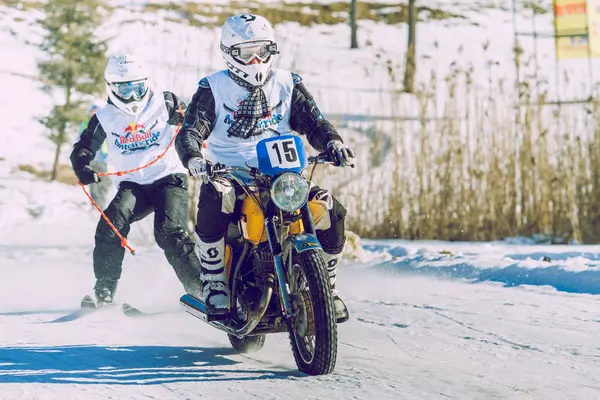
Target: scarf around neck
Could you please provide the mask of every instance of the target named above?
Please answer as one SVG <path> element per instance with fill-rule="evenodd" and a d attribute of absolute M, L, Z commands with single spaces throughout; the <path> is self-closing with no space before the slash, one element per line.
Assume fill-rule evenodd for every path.
<path fill-rule="evenodd" d="M 228 136 L 231 136 L 246 139 L 262 133 L 262 129 L 257 129 L 256 125 L 261 118 L 268 117 L 271 113 L 266 96 L 262 88 L 264 85 L 254 86 L 250 84 L 234 74 L 228 71 L 229 75 L 234 82 L 240 86 L 246 89 L 250 92 L 249 96 L 239 105 L 236 117 L 234 122 L 228 130 Z M 265 85 L 273 74 L 270 70 Z"/>

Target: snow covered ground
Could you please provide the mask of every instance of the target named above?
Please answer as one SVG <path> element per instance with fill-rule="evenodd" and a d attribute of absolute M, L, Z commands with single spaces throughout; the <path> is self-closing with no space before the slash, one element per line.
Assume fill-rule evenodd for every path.
<path fill-rule="evenodd" d="M 569 264 L 598 263 L 600 247 L 520 246 L 501 244 L 476 245 L 417 242 L 370 242 L 365 245 L 369 262 L 343 264 L 339 285 L 353 316 L 348 322 L 339 326 L 339 356 L 334 374 L 309 378 L 296 370 L 286 334 L 271 335 L 261 352 L 243 356 L 232 353 L 225 335 L 180 310 L 177 301 L 182 290 L 159 250 L 144 247 L 135 257 L 127 256 L 117 299 L 161 314 L 139 320 L 130 319 L 114 309 L 64 323 L 60 318 L 76 309 L 81 297 L 90 291 L 93 284 L 89 246 L 0 245 L 2 276 L 0 283 L 0 391 L 2 399 L 220 399 L 326 399 L 594 399 L 600 394 L 600 380 L 596 372 L 600 363 L 600 353 L 595 339 L 600 322 L 600 296 L 560 292 L 548 286 L 504 287 L 500 284 L 487 282 L 473 283 L 452 278 L 452 272 L 442 279 L 429 269 L 418 274 L 393 266 L 421 256 L 421 265 L 443 250 L 469 257 L 470 263 L 492 269 L 494 259 L 521 265 L 533 272 L 543 268 L 523 259 L 543 254 L 557 259 L 557 266 L 578 273 Z M 437 262 L 439 266 L 452 266 L 452 262 Z"/>
<path fill-rule="evenodd" d="M 149 226 L 134 224 L 130 237 L 138 255 L 126 255 L 123 275 L 116 299 L 160 315 L 133 321 L 114 309 L 68 322 L 63 317 L 76 310 L 83 295 L 90 293 L 94 283 L 91 261 L 94 229 L 98 216 L 85 201 L 79 188 L 41 182 L 24 173 L 10 174 L 0 165 L 0 399 L 196 399 L 203 398 L 320 399 L 324 398 L 355 399 L 593 399 L 600 393 L 600 380 L 595 372 L 599 366 L 600 354 L 595 340 L 600 322 L 600 246 L 557 246 L 535 245 L 524 242 L 475 243 L 419 242 L 391 240 L 364 241 L 359 260 L 343 262 L 338 283 L 352 314 L 350 321 L 339 326 L 339 354 L 335 373 L 325 377 L 309 377 L 297 372 L 286 334 L 271 335 L 260 353 L 245 356 L 232 353 L 226 336 L 183 312 L 177 302 L 183 290 L 158 248 L 146 246 Z"/>

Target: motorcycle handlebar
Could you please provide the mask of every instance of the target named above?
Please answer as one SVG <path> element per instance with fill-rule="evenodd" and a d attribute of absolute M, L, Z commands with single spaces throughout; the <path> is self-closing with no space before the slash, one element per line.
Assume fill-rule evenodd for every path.
<path fill-rule="evenodd" d="M 212 179 L 216 176 L 226 174 L 235 170 L 246 172 L 252 174 L 253 170 L 252 168 L 248 168 L 231 166 L 227 166 L 223 164 L 218 163 L 214 164 L 209 163 L 207 166 L 207 174 L 203 176 L 203 180 L 206 184 L 211 179 Z M 331 161 L 330 156 L 326 153 L 321 153 L 316 156 L 312 156 L 308 157 L 308 164 L 325 164 L 334 165 L 334 161 Z M 348 164 L 349 167 L 353 168 L 356 166 L 353 164 Z"/>
<path fill-rule="evenodd" d="M 335 164 L 327 153 L 321 153 L 316 156 L 314 156 L 308 157 L 308 160 L 309 164 L 324 164 L 335 165 Z M 354 168 L 356 164 L 347 164 L 348 167 Z"/>
<path fill-rule="evenodd" d="M 223 175 L 236 169 L 243 170 L 247 171 L 247 169 L 239 167 L 229 167 L 223 164 L 218 163 L 214 164 L 209 162 L 207 165 L 207 173 L 201 177 L 203 181 L 206 184 L 212 179 L 219 175 Z"/>
<path fill-rule="evenodd" d="M 322 153 L 316 156 L 312 156 L 308 157 L 308 160 L 309 164 L 332 164 L 332 163 L 329 158 L 329 157 L 326 153 Z"/>

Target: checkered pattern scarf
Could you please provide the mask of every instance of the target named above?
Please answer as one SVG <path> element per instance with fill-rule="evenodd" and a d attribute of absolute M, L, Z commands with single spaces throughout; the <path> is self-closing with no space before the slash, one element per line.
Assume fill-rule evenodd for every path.
<path fill-rule="evenodd" d="M 228 73 L 232 80 L 249 91 L 249 95 L 239 106 L 236 117 L 234 122 L 228 130 L 228 136 L 231 136 L 246 139 L 253 136 L 262 134 L 263 130 L 255 128 L 260 118 L 269 117 L 271 113 L 266 96 L 262 88 L 264 84 L 260 86 L 254 86 L 250 84 L 234 74 Z M 272 71 L 269 71 L 269 75 L 265 83 L 271 78 Z"/>

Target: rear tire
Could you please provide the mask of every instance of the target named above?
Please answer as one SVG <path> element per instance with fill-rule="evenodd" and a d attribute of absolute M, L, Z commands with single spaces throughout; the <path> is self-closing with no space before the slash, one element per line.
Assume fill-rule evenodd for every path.
<path fill-rule="evenodd" d="M 295 360 L 299 370 L 310 375 L 322 375 L 331 373 L 335 367 L 337 356 L 337 327 L 333 301 L 327 271 L 321 255 L 315 250 L 308 250 L 301 253 L 293 253 L 293 264 L 299 268 L 294 267 L 294 277 L 290 277 L 290 290 L 296 299 L 295 303 L 300 304 L 300 310 L 297 317 L 289 322 L 288 326 L 291 344 Z M 304 281 L 308 286 L 308 290 L 304 286 L 297 275 L 301 271 Z M 309 337 L 314 339 L 314 343 L 308 343 Z"/>
<path fill-rule="evenodd" d="M 264 345 L 266 338 L 266 334 L 261 334 L 253 336 L 247 336 L 240 339 L 235 336 L 228 334 L 229 340 L 231 344 L 234 349 L 241 353 L 249 353 L 256 352 L 262 349 Z"/>

